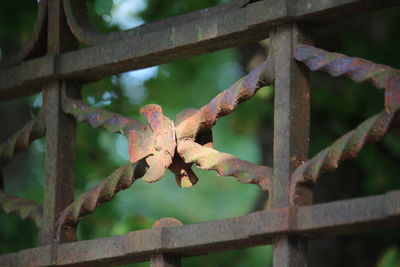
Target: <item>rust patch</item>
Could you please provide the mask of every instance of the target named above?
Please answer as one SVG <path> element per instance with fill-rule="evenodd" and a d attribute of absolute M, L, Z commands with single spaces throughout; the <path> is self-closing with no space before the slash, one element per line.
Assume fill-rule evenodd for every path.
<path fill-rule="evenodd" d="M 195 185 L 198 179 L 190 167 L 194 164 L 204 169 L 215 170 L 220 176 L 234 176 L 242 183 L 259 185 L 263 190 L 269 190 L 272 176 L 272 169 L 264 166 L 259 166 L 224 153 L 212 149 L 212 135 L 211 128 L 217 121 L 221 117 L 231 113 L 239 104 L 253 96 L 259 88 L 273 80 L 270 70 L 270 62 L 266 61 L 226 90 L 218 95 L 208 104 L 198 110 L 194 109 L 183 110 L 177 117 L 177 125 L 164 115 L 160 106 L 153 104 L 141 108 L 141 114 L 147 118 L 148 126 L 135 120 L 124 117 L 118 114 L 90 106 L 81 101 L 68 98 L 63 91 L 63 110 L 74 117 L 80 122 L 85 122 L 96 128 L 101 128 L 109 132 L 123 134 L 129 138 L 129 148 L 130 164 L 120 168 L 90 191 L 84 194 L 64 210 L 58 221 L 57 235 L 58 239 L 64 227 L 76 227 L 80 218 L 93 212 L 97 205 L 110 200 L 117 192 L 130 186 L 135 180 L 140 178 L 144 181 L 150 183 L 155 182 L 163 178 L 167 168 L 175 174 L 177 183 L 181 187 L 189 187 Z"/>
<path fill-rule="evenodd" d="M 33 220 L 36 226 L 40 228 L 42 224 L 43 212 L 42 206 L 32 201 L 18 197 L 0 190 L 0 207 L 7 213 L 14 213 L 18 215 L 22 219 L 29 219 Z"/>
<path fill-rule="evenodd" d="M 291 195 L 294 200 L 300 196 L 296 193 L 302 185 L 311 185 L 315 184 L 322 173 L 335 170 L 341 162 L 347 159 L 356 157 L 363 147 L 368 143 L 376 142 L 383 138 L 384 136 L 391 127 L 398 126 L 400 121 L 398 112 L 394 114 L 389 114 L 384 111 L 368 119 L 362 123 L 356 128 L 338 139 L 330 146 L 320 152 L 312 158 L 298 167 L 294 172 L 292 176 L 292 190 Z"/>
<path fill-rule="evenodd" d="M 16 153 L 24 150 L 28 148 L 29 144 L 35 140 L 40 138 L 44 136 L 46 127 L 45 126 L 45 121 L 44 117 L 45 113 L 43 109 L 39 111 L 39 112 L 36 118 L 32 120 L 25 124 L 25 126 L 13 135 L 2 144 L 0 146 L 0 166 L 4 165 L 10 162 L 13 157 Z"/>
<path fill-rule="evenodd" d="M 327 51 L 308 45 L 298 45 L 294 54 L 296 59 L 305 63 L 312 71 L 321 70 L 326 72 L 335 77 L 344 75 L 357 82 L 369 81 L 377 87 L 385 89 L 385 108 L 388 113 L 392 113 L 396 111 L 400 108 L 400 71 L 389 66 L 381 64 L 377 64 L 361 58 L 351 57 L 338 53 L 327 52 Z"/>

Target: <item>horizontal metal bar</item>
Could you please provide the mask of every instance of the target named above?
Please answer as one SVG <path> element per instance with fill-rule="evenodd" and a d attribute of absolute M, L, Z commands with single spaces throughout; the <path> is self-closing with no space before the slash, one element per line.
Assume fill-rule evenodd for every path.
<path fill-rule="evenodd" d="M 295 226 L 293 230 L 309 236 L 313 238 L 328 237 L 350 233 L 361 232 L 371 230 L 379 230 L 394 226 L 398 226 L 400 219 L 400 191 L 392 191 L 383 195 L 339 201 L 330 203 L 306 206 L 301 207 L 296 215 Z"/>
<path fill-rule="evenodd" d="M 48 55 L 43 57 L 26 61 L 15 67 L 8 68 L 0 71 L 0 100 L 4 100 L 11 98 L 26 96 L 37 92 L 50 80 L 55 77 L 55 68 L 54 64 L 56 56 Z"/>
<path fill-rule="evenodd" d="M 87 82 L 125 71 L 157 65 L 255 41 L 268 37 L 268 27 L 290 21 L 297 21 L 324 22 L 331 19 L 360 14 L 400 4 L 400 0 L 333 0 L 329 1 L 311 0 L 287 1 L 277 0 L 265 0 L 249 4 L 245 7 L 207 16 L 207 12 L 197 11 L 200 15 L 193 14 L 193 19 L 191 20 L 184 16 L 184 24 L 179 17 L 157 22 L 150 26 L 146 25 L 127 31 L 119 40 L 108 38 L 114 42 L 102 43 L 88 48 L 63 54 L 54 59 L 46 58 L 33 59 L 18 66 L 0 71 L 0 99 L 24 96 L 38 91 L 49 78 L 63 78 L 79 80 L 81 82 Z"/>
<path fill-rule="evenodd" d="M 24 250 L 17 253 L 0 256 L 0 266 L 43 266 L 51 264 L 61 266 L 77 266 L 81 264 L 96 264 L 96 266 L 137 262 L 149 260 L 152 254 L 169 253 L 178 254 L 184 257 L 219 251 L 270 244 L 273 237 L 283 233 L 294 233 L 312 238 L 332 236 L 352 232 L 359 232 L 372 228 L 376 230 L 398 225 L 400 218 L 400 191 L 394 191 L 384 195 L 292 208 L 287 208 L 257 212 L 240 217 L 216 221 L 173 227 L 157 228 L 132 232 L 119 236 L 69 243 L 58 245 L 53 247 L 47 246 Z"/>
<path fill-rule="evenodd" d="M 398 5 L 400 1 L 394 0 L 331 0 L 327 1 L 315 0 L 298 0 L 292 2 L 297 2 L 296 6 L 295 4 L 296 11 L 294 12 L 298 19 L 305 19 L 312 22 L 326 24 L 324 23 L 329 23 L 333 20 L 337 21 L 341 21 L 345 18 L 351 18 L 355 16 L 364 14 L 370 12 L 377 11 L 389 7 Z"/>

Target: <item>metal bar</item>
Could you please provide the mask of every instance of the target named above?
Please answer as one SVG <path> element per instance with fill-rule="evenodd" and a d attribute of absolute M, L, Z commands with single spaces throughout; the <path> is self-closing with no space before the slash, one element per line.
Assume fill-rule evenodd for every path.
<path fill-rule="evenodd" d="M 314 238 L 335 236 L 343 234 L 360 232 L 361 231 L 376 231 L 392 225 L 398 228 L 400 208 L 400 191 L 393 191 L 382 195 L 371 197 L 359 198 L 315 205 L 305 206 L 300 207 L 296 216 L 296 227 L 297 231 Z M 379 216 L 380 218 L 387 217 L 383 220 L 378 219 Z"/>
<path fill-rule="evenodd" d="M 47 21 L 48 17 L 47 10 L 48 0 L 43 0 L 39 2 L 38 8 L 38 12 L 35 23 L 33 27 L 32 33 L 28 41 L 24 47 L 19 50 L 16 54 L 11 57 L 4 60 L 0 61 L 0 67 L 5 67 L 9 66 L 16 65 L 27 59 L 44 55 L 46 51 L 46 47 Z"/>
<path fill-rule="evenodd" d="M 271 192 L 270 204 L 272 208 L 285 208 L 291 205 L 289 196 L 290 188 L 290 179 L 292 171 L 298 167 L 302 162 L 307 160 L 308 153 L 309 133 L 309 114 L 310 110 L 309 101 L 309 82 L 308 71 L 294 60 L 293 55 L 293 46 L 300 40 L 306 39 L 308 35 L 301 27 L 295 24 L 289 24 L 276 27 L 271 37 L 272 41 L 272 52 L 274 62 L 275 84 L 274 136 L 274 170 L 273 189 Z M 306 266 L 306 241 L 301 237 L 283 235 L 277 238 L 274 243 L 273 250 L 273 266 Z M 303 192 L 308 203 L 311 202 L 311 191 Z"/>
<path fill-rule="evenodd" d="M 57 228 L 55 238 L 58 241 L 62 241 L 64 230 L 76 229 L 80 219 L 84 216 L 92 213 L 99 205 L 112 199 L 117 192 L 128 188 L 132 185 L 136 178 L 139 178 L 137 172 L 139 172 L 140 166 L 133 164 L 128 164 L 119 168 L 108 177 L 106 179 L 99 182 L 96 187 L 85 193 L 80 196 L 63 210 L 58 213 Z"/>
<path fill-rule="evenodd" d="M 225 48 L 256 41 L 267 37 L 266 27 L 298 20 L 315 22 L 324 21 L 332 16 L 330 12 L 336 17 L 352 14 L 354 15 L 381 9 L 385 7 L 400 5 L 400 0 L 385 1 L 381 0 L 343 0 L 321 1 L 316 0 L 304 1 L 294 1 L 287 5 L 285 1 L 277 0 L 265 0 L 249 4 L 242 8 L 221 13 L 217 16 L 192 15 L 197 19 L 189 20 L 185 19 L 184 24 L 180 21 L 179 17 L 158 22 L 153 26 L 142 26 L 127 32 L 125 37 L 118 41 L 101 44 L 81 50 L 63 54 L 55 58 L 44 57 L 25 62 L 18 66 L 0 71 L 0 98 L 6 98 L 19 97 L 39 91 L 41 86 L 50 78 L 66 78 L 77 79 L 86 82 L 130 70 L 152 66 L 207 53 Z M 162 26 L 164 22 L 167 26 Z"/>
<path fill-rule="evenodd" d="M 379 88 L 385 88 L 385 108 L 388 113 L 392 113 L 400 109 L 400 70 L 389 66 L 372 62 L 361 58 L 351 57 L 338 53 L 333 53 L 312 46 L 304 45 L 298 45 L 295 54 L 296 59 L 303 62 L 313 71 L 319 70 L 324 71 L 335 77 L 343 75 L 348 77 L 356 82 L 362 82 L 367 81 Z"/>
<path fill-rule="evenodd" d="M 93 107 L 87 104 L 80 100 L 72 99 L 63 94 L 63 111 L 68 114 L 72 116 L 79 122 L 84 122 L 90 124 L 91 127 L 96 128 L 100 128 L 105 130 L 111 133 L 120 133 L 124 135 L 128 138 L 132 130 L 140 131 L 140 130 L 144 131 L 145 124 L 144 124 L 139 121 L 99 108 Z"/>
<path fill-rule="evenodd" d="M 215 6 L 197 11 L 191 12 L 168 18 L 155 22 L 147 23 L 130 30 L 108 33 L 106 34 L 96 31 L 90 21 L 90 16 L 86 5 L 88 0 L 79 1 L 69 0 L 65 0 L 64 3 L 65 11 L 69 26 L 79 41 L 87 45 L 92 45 L 102 43 L 115 41 L 132 36 L 139 36 L 152 31 L 159 31 L 171 26 L 174 26 L 183 24 L 206 17 L 217 16 L 221 13 L 225 13 L 232 10 L 240 8 L 246 5 L 251 0 L 235 0 Z M 260 1 L 261 0 L 256 0 L 252 2 Z"/>
<path fill-rule="evenodd" d="M 181 265 L 181 258 L 179 255 L 173 254 L 161 253 L 155 255 L 150 258 L 150 266 L 153 267 L 180 267 Z M 172 227 L 175 226 L 182 226 L 183 224 L 179 221 L 173 218 L 162 218 L 154 223 L 152 228 Z"/>
<path fill-rule="evenodd" d="M 299 20 L 310 22 L 324 23 L 331 20 L 399 4 L 400 0 L 337 0 L 325 1 L 311 0 L 287 1 L 275 0 L 253 1 L 236 1 L 243 7 L 211 15 L 204 13 L 193 13 L 192 19 L 187 15 L 145 26 L 123 33 L 111 34 L 106 42 L 78 51 L 76 41 L 67 27 L 63 13 L 62 0 L 49 1 L 48 55 L 26 62 L 19 66 L 0 71 L 0 97 L 15 97 L 38 91 L 45 83 L 44 98 L 46 113 L 47 141 L 43 224 L 40 234 L 41 247 L 24 250 L 17 253 L 0 256 L 0 266 L 74 266 L 89 265 L 104 266 L 150 260 L 152 266 L 180 266 L 181 258 L 212 252 L 274 243 L 274 266 L 306 266 L 306 248 L 308 238 L 323 237 L 365 230 L 397 226 L 400 220 L 400 190 L 380 196 L 349 200 L 317 205 L 297 206 L 311 203 L 311 192 L 305 187 L 297 191 L 296 203 L 290 198 L 291 176 L 294 169 L 307 159 L 308 148 L 309 106 L 309 90 L 308 69 L 293 60 L 293 52 L 298 42 L 307 43 L 310 35 L 299 24 Z M 267 36 L 266 28 L 274 26 L 271 38 L 275 80 L 274 171 L 270 204 L 272 209 L 232 219 L 183 226 L 167 218 L 157 222 L 152 229 L 133 232 L 121 236 L 63 244 L 76 239 L 75 225 L 71 227 L 62 227 L 60 236 L 56 234 L 56 222 L 61 213 L 72 201 L 75 128 L 75 121 L 62 111 L 62 89 L 71 96 L 77 91 L 64 80 L 73 79 L 83 83 L 123 71 L 160 64 L 262 39 Z"/>
<path fill-rule="evenodd" d="M 56 266 L 79 266 L 93 264 L 97 266 L 105 266 L 143 261 L 148 261 L 153 255 L 162 253 L 177 254 L 186 257 L 220 251 L 270 244 L 274 238 L 279 238 L 283 233 L 316 238 L 330 237 L 352 232 L 353 233 L 374 229 L 379 230 L 391 227 L 398 227 L 400 220 L 400 191 L 395 191 L 382 195 L 314 205 L 260 211 L 240 217 L 183 226 L 157 228 L 132 232 L 119 236 L 55 245 L 53 263 L 47 256 L 51 246 L 46 246 L 25 250 L 15 253 L 0 256 L 0 266 L 42 266 L 52 264 Z"/>
<path fill-rule="evenodd" d="M 211 129 L 216 123 L 219 118 L 226 116 L 233 112 L 237 107 L 241 103 L 248 100 L 256 94 L 258 90 L 264 86 L 271 85 L 273 81 L 272 65 L 270 60 L 267 60 L 255 68 L 249 73 L 234 83 L 227 89 L 223 91 L 213 98 L 210 102 L 203 106 L 198 110 L 184 110 L 177 115 L 176 126 L 177 139 L 194 139 L 200 132 Z"/>
<path fill-rule="evenodd" d="M 57 80 L 53 80 L 48 83 L 44 90 L 44 104 L 46 111 L 46 129 L 47 143 L 45 159 L 45 174 L 43 208 L 43 224 L 39 235 L 40 244 L 51 244 L 55 242 L 56 233 L 55 235 L 57 217 L 73 200 L 74 161 L 75 155 L 75 120 L 63 112 L 61 103 L 62 89 L 67 90 L 67 93 L 72 91 L 65 81 Z M 69 32 L 63 14 L 61 0 L 54 0 L 49 2 L 48 53 L 53 55 L 77 48 L 77 43 Z M 76 240 L 76 234 L 73 228 L 64 229 L 60 242 Z"/>
<path fill-rule="evenodd" d="M 181 265 L 181 258 L 177 256 L 169 254 L 160 254 L 150 258 L 150 266 L 153 267 L 180 267 Z"/>
<path fill-rule="evenodd" d="M 234 176 L 242 183 L 256 184 L 264 190 L 270 190 L 272 169 L 264 166 L 258 166 L 225 153 L 219 152 L 207 146 L 211 140 L 211 128 L 219 118 L 232 112 L 238 104 L 251 98 L 263 84 L 272 84 L 272 67 L 269 60 L 256 68 L 229 88 L 216 96 L 210 103 L 197 110 L 185 110 L 178 114 L 176 126 L 167 118 L 163 115 L 161 107 L 154 104 L 148 105 L 141 109 L 141 113 L 148 119 L 149 127 L 139 122 L 105 110 L 92 107 L 82 102 L 69 98 L 63 94 L 62 104 L 64 112 L 74 116 L 77 121 L 89 123 L 93 127 L 99 127 L 111 132 L 119 132 L 130 138 L 131 142 L 129 146 L 131 164 L 121 167 L 91 190 L 83 194 L 63 211 L 58 220 L 57 237 L 60 229 L 67 227 L 74 228 L 82 217 L 93 212 L 98 205 L 111 200 L 116 193 L 131 186 L 134 181 L 139 178 L 146 182 L 156 182 L 164 176 L 165 171 L 168 167 L 176 174 L 178 185 L 186 187 L 194 184 L 198 179 L 189 167 L 193 164 L 197 164 L 200 168 L 217 171 L 221 176 Z M 146 171 L 141 167 L 144 159 L 149 166 Z M 203 139 L 204 142 L 197 143 L 196 138 Z M 179 155 L 175 156 L 175 146 Z M 208 132 L 208 137 L 203 135 Z"/>
<path fill-rule="evenodd" d="M 62 112 L 60 99 L 61 93 L 61 86 L 65 85 L 64 82 L 52 81 L 44 92 L 45 103 L 46 107 L 47 135 L 47 143 L 45 161 L 45 177 L 43 207 L 44 212 L 43 223 L 40 235 L 40 244 L 46 244 L 52 243 L 55 239 L 56 222 L 59 215 L 73 200 L 74 161 L 75 155 L 75 121 Z M 70 227 L 69 232 L 64 233 L 69 237 L 64 236 L 60 238 L 70 241 L 75 240 L 75 230 Z"/>
<path fill-rule="evenodd" d="M 26 150 L 29 146 L 31 142 L 44 136 L 45 134 L 45 124 L 44 119 L 45 115 L 43 109 L 41 109 L 38 114 L 36 118 L 29 121 L 19 130 L 6 140 L 4 143 L 0 144 L 0 166 L 6 165 L 8 163 L 12 160 L 16 153 Z"/>
<path fill-rule="evenodd" d="M 211 148 L 203 146 L 193 141 L 185 140 L 178 145 L 178 150 L 180 154 L 185 161 L 185 163 L 195 163 L 199 168 L 207 170 L 215 170 L 219 176 L 234 176 L 240 183 L 247 184 L 255 184 L 265 191 L 269 191 L 271 188 L 271 179 L 273 170 L 269 167 L 254 164 L 250 162 L 239 159 L 229 154 L 223 153 Z"/>
<path fill-rule="evenodd" d="M 306 252 L 307 244 L 307 240 L 303 237 L 287 235 L 283 235 L 278 237 L 274 240 L 273 247 L 273 266 L 295 266 L 293 267 L 307 266 Z"/>
<path fill-rule="evenodd" d="M 380 141 L 386 134 L 389 129 L 400 126 L 400 112 L 398 111 L 393 114 L 387 114 L 386 111 L 382 111 L 382 112 L 366 120 L 353 130 L 347 133 L 338 139 L 330 146 L 321 151 L 309 160 L 305 162 L 294 171 L 291 178 L 291 201 L 294 203 L 301 202 L 301 192 L 307 187 L 312 187 L 318 180 L 322 173 L 335 170 L 344 161 L 356 157 L 364 147 L 366 144 Z M 297 194 L 299 189 L 300 195 Z"/>
<path fill-rule="evenodd" d="M 14 213 L 22 219 L 30 219 L 34 221 L 37 227 L 41 227 L 42 221 L 42 206 L 32 201 L 22 198 L 16 196 L 5 192 L 0 189 L 0 208 L 4 210 L 7 213 Z"/>

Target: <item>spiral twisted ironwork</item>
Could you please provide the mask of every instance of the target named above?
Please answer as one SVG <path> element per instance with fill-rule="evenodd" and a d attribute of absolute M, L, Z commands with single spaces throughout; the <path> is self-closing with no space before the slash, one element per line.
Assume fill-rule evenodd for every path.
<path fill-rule="evenodd" d="M 385 88 L 385 108 L 388 113 L 392 113 L 396 111 L 400 108 L 400 71 L 389 66 L 374 63 L 367 60 L 355 57 L 349 57 L 345 55 L 337 53 L 333 53 L 308 45 L 300 45 L 296 47 L 295 56 L 296 59 L 305 63 L 312 71 L 319 70 L 327 72 L 334 77 L 344 75 L 357 82 L 361 82 L 366 81 L 370 82 L 379 88 Z"/>
<path fill-rule="evenodd" d="M 46 127 L 45 126 L 45 118 L 43 108 L 38 114 L 36 118 L 30 121 L 23 126 L 23 128 L 18 131 L 14 134 L 2 144 L 0 146 L 0 166 L 4 165 L 10 162 L 14 155 L 19 152 L 28 148 L 29 144 L 35 140 L 40 138 L 44 136 Z"/>
<path fill-rule="evenodd" d="M 178 145 L 178 152 L 185 162 L 186 163 L 194 163 L 202 169 L 209 170 L 215 170 L 221 176 L 233 176 L 237 178 L 240 183 L 247 184 L 255 184 L 265 191 L 270 189 L 271 181 L 270 179 L 273 174 L 272 168 L 251 163 L 237 158 L 229 154 L 223 153 L 208 147 L 205 147 L 197 143 L 190 140 L 183 140 Z"/>
<path fill-rule="evenodd" d="M 399 126 L 400 120 L 400 113 L 389 114 L 384 111 L 366 120 L 355 129 L 338 139 L 330 146 L 320 152 L 312 158 L 297 168 L 292 175 L 293 190 L 296 190 L 297 184 L 315 184 L 322 173 L 332 171 L 338 167 L 339 163 L 347 159 L 356 157 L 362 148 L 368 143 L 376 142 L 383 138 L 383 137 L 391 127 Z M 294 198 L 297 193 L 293 192 Z"/>
<path fill-rule="evenodd" d="M 0 190 L 0 207 L 7 213 L 14 213 L 22 219 L 29 219 L 33 220 L 36 226 L 40 229 L 42 222 L 42 216 L 43 212 L 42 210 L 42 206 L 32 201 L 22 198 L 13 195 Z"/>
<path fill-rule="evenodd" d="M 204 169 L 215 170 L 222 176 L 235 176 L 241 183 L 256 184 L 266 191 L 270 188 L 272 169 L 264 166 L 259 166 L 224 153 L 212 149 L 212 134 L 210 129 L 219 118 L 232 112 L 238 104 L 252 97 L 260 87 L 272 81 L 272 75 L 269 71 L 270 67 L 269 61 L 266 61 L 225 91 L 221 93 L 210 102 L 199 110 L 188 109 L 182 112 L 177 116 L 178 126 L 175 127 L 173 122 L 164 115 L 160 106 L 156 105 L 148 105 L 141 109 L 141 113 L 145 116 L 149 124 L 145 125 L 139 122 L 114 113 L 90 106 L 81 101 L 68 98 L 63 91 L 63 110 L 74 117 L 80 122 L 85 122 L 96 128 L 101 128 L 113 133 L 122 133 L 129 138 L 130 164 L 118 169 L 107 178 L 90 191 L 82 195 L 62 212 L 58 222 L 57 234 L 59 238 L 63 227 L 75 227 L 80 218 L 93 212 L 97 205 L 110 200 L 117 192 L 130 186 L 136 179 L 140 178 L 149 183 L 157 181 L 163 177 L 166 169 L 170 169 L 175 174 L 178 185 L 182 187 L 189 187 L 196 183 L 198 179 L 191 169 L 193 163 Z"/>
<path fill-rule="evenodd" d="M 86 122 L 94 128 L 100 128 L 105 130 L 111 133 L 120 133 L 128 137 L 131 130 L 139 130 L 146 126 L 142 123 L 133 119 L 128 118 L 113 112 L 108 111 L 103 109 L 93 107 L 87 104 L 80 100 L 75 100 L 70 98 L 65 95 L 65 92 L 63 92 L 63 108 L 64 112 L 73 116 L 79 122 Z"/>
<path fill-rule="evenodd" d="M 141 177 L 141 172 L 136 168 L 137 164 L 129 164 L 115 170 L 111 175 L 102 181 L 93 189 L 83 194 L 63 211 L 59 217 L 57 231 L 57 235 L 59 238 L 63 227 L 75 227 L 81 217 L 91 214 L 98 205 L 109 201 L 114 197 L 117 192 L 129 188 L 137 178 Z"/>
<path fill-rule="evenodd" d="M 249 99 L 263 86 L 272 84 L 273 79 L 272 68 L 269 60 L 268 60 L 261 64 L 245 76 L 233 84 L 230 88 L 225 90 L 212 99 L 209 103 L 198 110 L 192 109 L 185 110 L 177 115 L 176 124 L 176 134 L 178 139 L 184 139 L 189 138 L 194 139 L 199 132 L 211 129 L 219 118 L 230 114 L 240 103 Z"/>

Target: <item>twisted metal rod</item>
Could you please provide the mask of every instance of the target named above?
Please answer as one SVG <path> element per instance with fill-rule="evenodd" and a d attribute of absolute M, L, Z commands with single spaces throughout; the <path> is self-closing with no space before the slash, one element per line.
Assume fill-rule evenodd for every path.
<path fill-rule="evenodd" d="M 0 207 L 7 213 L 14 213 L 22 219 L 29 219 L 33 220 L 36 226 L 40 228 L 42 224 L 42 217 L 43 215 L 42 206 L 32 201 L 22 198 L 13 195 L 0 190 Z"/>
<path fill-rule="evenodd" d="M 110 201 L 118 191 L 124 190 L 130 187 L 136 179 L 142 177 L 142 172 L 140 164 L 132 164 L 130 163 L 115 170 L 112 174 L 102 181 L 95 187 L 91 190 L 83 194 L 76 200 L 66 208 L 64 210 L 59 217 L 57 227 L 57 239 L 59 239 L 63 228 L 70 227 L 75 227 L 81 218 L 92 213 L 98 205 Z"/>
<path fill-rule="evenodd" d="M 227 115 L 234 111 L 238 104 L 249 99 L 263 86 L 272 84 L 273 78 L 271 63 L 269 59 L 268 59 L 253 70 L 248 74 L 233 84 L 230 88 L 225 90 L 212 99 L 210 102 L 198 110 L 194 109 L 185 110 L 177 115 L 176 134 L 178 139 L 185 139 L 189 138 L 194 140 L 198 133 L 209 129 L 216 124 L 216 122 L 219 118 Z"/>
<path fill-rule="evenodd" d="M 40 138 L 44 136 L 46 127 L 45 126 L 45 117 L 44 111 L 45 110 L 41 109 L 38 114 L 36 118 L 31 120 L 24 125 L 21 129 L 14 134 L 2 144 L 0 146 L 0 166 L 4 165 L 10 162 L 14 155 L 19 152 L 28 148 L 29 144 L 35 140 Z"/>
<path fill-rule="evenodd" d="M 148 120 L 149 126 L 136 121 L 111 112 L 89 106 L 81 101 L 69 99 L 63 90 L 63 110 L 81 122 L 85 122 L 96 128 L 102 128 L 110 132 L 120 132 L 129 136 L 130 142 L 129 146 L 131 163 L 116 170 L 109 177 L 102 181 L 92 190 L 83 194 L 63 211 L 58 221 L 57 234 L 59 239 L 63 228 L 76 227 L 80 218 L 93 212 L 98 205 L 110 200 L 118 191 L 128 188 L 137 179 L 143 177 L 144 182 L 153 182 L 159 180 L 167 168 L 171 169 L 176 175 L 178 184 L 183 187 L 191 186 L 198 180 L 189 166 L 194 163 L 205 169 L 215 169 L 220 175 L 236 177 L 242 183 L 258 184 L 264 191 L 269 189 L 272 172 L 270 168 L 253 164 L 207 147 L 211 145 L 211 135 L 210 128 L 215 124 L 217 119 L 232 112 L 238 104 L 250 98 L 267 81 L 272 81 L 272 74 L 266 72 L 266 66 L 270 66 L 268 62 L 264 62 L 249 74 L 237 82 L 230 88 L 221 93 L 208 104 L 193 114 L 193 110 L 186 110 L 178 116 L 180 126 L 174 127 L 174 123 L 164 116 L 161 108 L 157 105 L 148 105 L 140 111 Z M 193 140 L 188 139 L 185 131 L 190 132 Z M 199 144 L 194 141 L 196 137 L 204 140 Z M 177 146 L 179 154 L 175 153 Z"/>
<path fill-rule="evenodd" d="M 191 169 L 190 166 L 194 163 L 205 169 L 214 169 L 222 176 L 234 176 L 242 183 L 251 183 L 259 185 L 264 190 L 268 190 L 270 186 L 270 179 L 272 176 L 272 169 L 264 166 L 259 166 L 224 153 L 219 152 L 211 148 L 212 144 L 212 138 L 211 129 L 220 117 L 230 114 L 240 103 L 245 101 L 252 97 L 263 86 L 272 84 L 273 80 L 272 65 L 269 58 L 253 70 L 247 75 L 236 82 L 228 89 L 220 93 L 207 104 L 198 110 L 194 109 L 188 109 L 183 111 L 177 115 L 176 126 L 177 151 L 180 156 L 176 156 L 172 166 L 172 170 L 176 175 L 179 184 L 190 186 L 196 183 L 198 179 Z M 200 146 L 198 138 L 203 139 L 202 135 L 207 136 Z M 251 175 L 246 175 L 247 171 Z"/>
<path fill-rule="evenodd" d="M 190 140 L 183 140 L 178 145 L 178 152 L 185 162 L 186 163 L 194 163 L 202 169 L 209 170 L 215 170 L 221 176 L 233 176 L 237 178 L 240 183 L 247 184 L 257 184 L 261 189 L 266 191 L 270 189 L 273 173 L 272 168 L 260 165 L 257 165 L 237 158 L 229 154 L 223 153 L 208 147 L 205 147 L 197 143 Z"/>
<path fill-rule="evenodd" d="M 296 191 L 299 184 L 310 185 L 315 184 L 322 173 L 332 171 L 338 167 L 339 163 L 345 160 L 356 157 L 363 147 L 368 143 L 376 142 L 383 138 L 384 136 L 391 127 L 399 126 L 400 122 L 400 111 L 390 115 L 384 111 L 368 119 L 362 123 L 355 129 L 349 132 L 337 140 L 330 146 L 326 148 L 309 160 L 297 168 L 292 175 L 292 180 L 293 188 L 292 194 L 294 198 L 298 198 Z"/>
<path fill-rule="evenodd" d="M 327 52 L 327 51 L 308 45 L 297 45 L 295 52 L 295 58 L 300 61 L 304 62 L 312 71 L 321 70 L 326 72 L 335 77 L 344 75 L 357 82 L 361 82 L 366 81 L 370 82 L 379 88 L 385 88 L 385 108 L 388 113 L 392 113 L 396 111 L 400 108 L 400 70 L 381 64 L 376 64 L 367 60 L 355 57 L 351 57 L 338 53 Z"/>
<path fill-rule="evenodd" d="M 139 121 L 129 118 L 123 116 L 119 114 L 102 109 L 93 107 L 87 104 L 80 100 L 75 100 L 70 98 L 65 94 L 65 90 L 63 90 L 63 94 L 62 103 L 64 112 L 73 116 L 79 122 L 85 122 L 94 128 L 100 128 L 105 130 L 111 133 L 120 133 L 128 137 L 131 130 L 142 130 L 145 125 Z"/>

